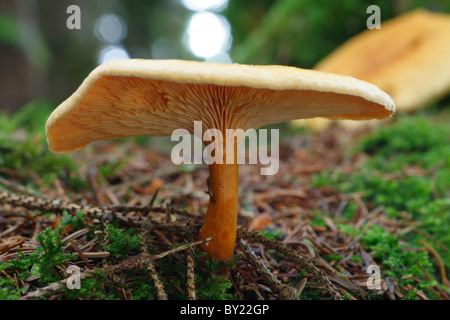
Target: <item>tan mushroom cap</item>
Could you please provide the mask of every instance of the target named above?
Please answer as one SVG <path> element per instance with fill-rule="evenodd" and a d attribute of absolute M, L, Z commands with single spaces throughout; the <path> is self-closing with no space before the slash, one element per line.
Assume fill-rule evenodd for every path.
<path fill-rule="evenodd" d="M 351 76 L 372 83 L 390 95 L 394 101 L 398 111 L 410 111 L 425 106 L 428 102 L 440 98 L 450 92 L 450 14 L 433 13 L 420 9 L 402 15 L 381 24 L 381 29 L 367 30 L 352 38 L 316 65 L 315 70 Z"/>
<path fill-rule="evenodd" d="M 450 15 L 434 13 L 419 9 L 402 15 L 381 24 L 381 29 L 367 30 L 350 39 L 318 63 L 314 68 L 316 70 L 351 76 L 372 83 L 390 95 L 395 103 L 397 111 L 409 112 L 425 106 L 429 102 L 442 97 L 450 92 Z M 323 118 L 295 120 L 291 123 L 294 127 L 305 126 L 316 132 L 324 130 L 334 123 L 350 129 L 359 129 L 363 127 L 373 127 L 379 125 L 380 121 L 355 121 L 347 120 L 338 122 Z"/>
<path fill-rule="evenodd" d="M 395 107 L 391 98 L 372 84 L 349 77 L 285 66 L 257 66 L 233 64 L 222 64 L 174 60 L 117 60 L 99 66 L 89 75 L 75 93 L 54 110 L 47 122 L 46 129 L 50 150 L 54 152 L 70 152 L 84 147 L 91 142 L 134 136 L 169 136 L 175 129 L 184 128 L 193 133 L 193 121 L 202 121 L 204 130 L 211 128 L 220 129 L 257 129 L 267 124 L 283 122 L 295 119 L 318 117 L 360 119 L 379 119 L 389 117 L 394 111 Z"/>

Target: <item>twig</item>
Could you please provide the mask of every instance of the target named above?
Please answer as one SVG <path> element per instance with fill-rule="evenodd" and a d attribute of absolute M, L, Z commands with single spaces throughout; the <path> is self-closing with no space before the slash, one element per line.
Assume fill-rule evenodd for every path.
<path fill-rule="evenodd" d="M 110 253 L 105 251 L 101 251 L 103 252 L 83 252 L 83 254 L 86 258 L 97 259 L 101 259 L 106 258 L 110 256 Z"/>
<path fill-rule="evenodd" d="M 194 264 L 195 266 L 194 257 L 194 251 L 191 246 L 191 248 L 187 249 L 187 280 L 188 296 L 189 300 L 196 300 L 195 279 Z"/>
<path fill-rule="evenodd" d="M 433 256 L 436 260 L 440 271 L 441 276 L 442 284 L 447 287 L 450 287 L 450 283 L 447 278 L 446 276 L 446 272 L 444 263 L 438 252 L 428 243 L 426 241 L 422 240 L 421 242 L 426 248 Z"/>
<path fill-rule="evenodd" d="M 155 286 L 157 290 L 158 299 L 161 300 L 168 300 L 168 297 L 164 289 L 164 285 L 163 284 L 159 278 L 154 265 L 152 264 L 154 263 L 149 262 L 147 265 L 147 269 L 150 273 L 153 280 L 155 284 Z"/>
<path fill-rule="evenodd" d="M 155 202 L 157 198 L 157 196 L 159 192 L 160 188 L 157 188 L 153 194 L 149 204 L 148 206 L 149 208 L 153 208 Z"/>
<path fill-rule="evenodd" d="M 103 266 L 102 268 L 89 270 L 89 271 L 80 273 L 80 281 L 88 277 L 95 275 L 98 270 L 104 273 L 120 273 L 126 270 L 130 270 L 130 271 L 148 268 L 156 285 L 156 283 L 159 279 L 155 281 L 154 276 L 156 272 L 152 264 L 154 260 L 167 256 L 168 254 L 184 250 L 203 243 L 210 240 L 210 239 L 199 240 L 182 246 L 161 254 L 153 256 L 142 257 L 142 255 L 131 257 L 118 264 L 109 266 Z M 40 298 L 53 294 L 57 294 L 66 287 L 67 278 L 58 282 L 52 283 L 45 287 L 36 289 L 36 290 L 20 298 L 24 300 Z M 159 298 L 162 299 L 167 298 L 166 294 L 161 292 Z"/>
<path fill-rule="evenodd" d="M 25 240 L 21 239 L 21 240 L 12 241 L 12 242 L 1 243 L 0 248 L 0 253 L 9 251 L 11 249 L 15 247 L 20 246 L 25 243 Z"/>
<path fill-rule="evenodd" d="M 150 257 L 148 250 L 147 242 L 151 227 L 151 223 L 149 221 L 142 225 L 141 232 L 142 237 L 141 244 L 141 257 L 143 260 L 147 260 L 147 265 L 146 269 L 150 274 L 154 282 L 155 286 L 157 290 L 158 300 L 168 300 L 168 296 L 164 289 L 164 286 L 159 277 L 153 262 L 149 259 Z"/>
<path fill-rule="evenodd" d="M 213 238 L 211 237 L 209 238 L 203 239 L 186 244 L 182 245 L 167 251 L 163 253 L 152 256 L 154 260 L 163 258 L 164 257 L 171 254 L 188 249 L 189 248 L 203 244 L 210 241 Z"/>
<path fill-rule="evenodd" d="M 0 183 L 9 189 L 10 189 L 14 191 L 23 193 L 31 196 L 38 197 L 43 197 L 41 198 L 47 197 L 41 193 L 34 190 L 26 187 L 17 183 L 18 182 L 8 180 L 0 176 Z"/>
<path fill-rule="evenodd" d="M 414 259 L 412 259 L 421 270 L 425 276 L 429 281 L 434 281 L 425 269 L 417 260 L 413 258 Z M 450 299 L 446 293 L 440 288 L 436 284 L 435 288 L 439 293 L 445 300 L 449 300 Z"/>
<path fill-rule="evenodd" d="M 306 286 L 307 282 L 307 279 L 306 278 L 302 278 L 302 279 L 296 286 L 297 296 L 300 296 L 301 295 L 303 291 Z"/>
<path fill-rule="evenodd" d="M 282 284 L 271 272 L 267 267 L 255 254 L 246 242 L 241 238 L 239 244 L 249 261 L 255 266 L 257 271 L 261 274 L 266 281 L 272 292 L 276 293 L 282 300 L 296 300 L 296 294 L 295 289 L 287 285 Z"/>
<path fill-rule="evenodd" d="M 67 285 L 67 279 L 65 279 L 58 282 L 52 283 L 47 286 L 41 288 L 37 288 L 35 291 L 31 292 L 24 296 L 19 299 L 21 300 L 28 300 L 41 298 L 52 294 L 56 294 L 62 291 Z M 81 272 L 80 275 L 80 280 L 82 280 L 93 275 L 94 274 L 92 270 L 88 272 Z"/>
<path fill-rule="evenodd" d="M 105 205 L 107 201 L 105 196 L 98 182 L 98 179 L 99 173 L 96 167 L 91 165 L 88 169 L 87 174 L 87 179 L 90 185 L 93 192 L 93 196 L 94 200 L 97 205 Z"/>
<path fill-rule="evenodd" d="M 85 206 L 60 200 L 47 199 L 36 197 L 19 195 L 6 191 L 0 191 L 0 204 L 7 204 L 20 207 L 23 207 L 30 210 L 37 210 L 45 213 L 50 212 L 57 214 L 60 214 L 65 211 L 70 215 L 74 215 L 81 211 L 83 211 L 87 217 L 99 219 L 106 218 L 110 220 L 115 217 L 125 223 L 139 225 L 142 221 L 147 219 L 145 217 L 129 216 L 124 215 L 120 210 L 115 211 L 104 207 L 99 207 Z"/>
<path fill-rule="evenodd" d="M 63 243 L 71 241 L 83 235 L 88 233 L 90 231 L 86 228 L 85 228 L 83 229 L 82 229 L 72 233 L 73 234 L 68 235 L 60 241 Z"/>
<path fill-rule="evenodd" d="M 237 232 L 237 236 L 248 240 L 254 243 L 260 243 L 264 245 L 272 248 L 282 253 L 291 259 L 300 266 L 306 269 L 311 272 L 314 276 L 327 290 L 335 300 L 343 300 L 342 296 L 336 288 L 331 282 L 325 272 L 321 270 L 317 267 L 317 263 L 315 259 L 310 259 L 291 249 L 278 242 L 265 237 L 253 232 L 251 232 L 241 228 L 238 228 Z"/>
<path fill-rule="evenodd" d="M 72 247 L 77 253 L 80 258 L 84 261 L 89 269 L 92 269 L 92 267 L 83 253 L 73 241 L 74 240 L 69 238 L 68 242 L 69 242 Z M 65 234 L 66 234 L 66 238 L 70 236 L 69 235 L 66 229 L 62 220 L 61 216 L 58 213 L 58 217 L 61 223 L 62 228 Z"/>

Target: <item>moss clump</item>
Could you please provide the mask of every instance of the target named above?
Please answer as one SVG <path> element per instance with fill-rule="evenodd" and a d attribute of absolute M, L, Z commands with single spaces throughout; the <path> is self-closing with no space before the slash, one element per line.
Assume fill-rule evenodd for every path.
<path fill-rule="evenodd" d="M 334 185 L 341 193 L 362 192 L 369 210 L 382 206 L 387 219 L 395 219 L 399 222 L 415 224 L 420 232 L 411 232 L 404 234 L 395 234 L 380 226 L 371 226 L 362 239 L 367 251 L 373 251 L 375 259 L 384 269 L 385 275 L 393 277 L 406 285 L 410 280 L 403 280 L 404 276 L 409 275 L 423 279 L 420 286 L 424 288 L 436 285 L 439 273 L 434 262 L 429 253 L 423 250 L 423 240 L 431 244 L 440 254 L 446 266 L 450 265 L 450 252 L 446 248 L 450 247 L 450 237 L 448 233 L 450 221 L 450 146 L 447 141 L 450 136 L 450 127 L 421 117 L 401 117 L 392 125 L 384 127 L 363 138 L 359 146 L 352 150 L 351 155 L 363 152 L 371 156 L 363 161 L 358 171 L 347 173 L 340 169 L 321 173 L 313 176 L 313 185 L 317 187 Z M 348 219 L 355 213 L 355 206 L 348 205 L 341 216 Z M 424 280 L 424 272 L 434 277 L 432 281 Z M 429 235 L 425 239 L 424 234 Z"/>
<path fill-rule="evenodd" d="M 11 269 L 19 270 L 18 275 L 18 279 L 25 279 L 31 276 L 39 276 L 39 283 L 46 284 L 58 281 L 66 277 L 66 274 L 57 270 L 57 267 L 69 261 L 77 258 L 76 255 L 64 253 L 62 246 L 60 237 L 58 231 L 47 228 L 35 237 L 39 244 L 35 253 L 25 255 L 21 253 L 18 254 L 19 258 L 0 263 L 0 269 L 6 270 Z"/>
<path fill-rule="evenodd" d="M 0 301 L 3 300 L 18 300 L 19 298 L 19 294 L 16 288 L 15 288 L 13 280 L 9 279 L 4 279 L 0 278 Z"/>
<path fill-rule="evenodd" d="M 125 259 L 130 252 L 138 249 L 141 245 L 142 236 L 138 234 L 134 235 L 132 234 L 136 231 L 135 229 L 123 230 L 118 228 L 111 224 L 109 224 L 106 229 L 107 235 L 110 242 L 107 246 L 106 249 L 111 253 L 112 257 L 119 259 Z"/>

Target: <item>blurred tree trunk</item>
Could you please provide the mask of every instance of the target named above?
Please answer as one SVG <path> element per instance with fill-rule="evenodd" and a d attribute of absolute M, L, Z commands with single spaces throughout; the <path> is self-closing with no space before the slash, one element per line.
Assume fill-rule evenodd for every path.
<path fill-rule="evenodd" d="M 39 13 L 37 0 L 16 0 L 16 7 L 18 20 L 19 34 L 19 44 L 25 54 L 29 65 L 28 72 L 28 81 L 22 85 L 23 88 L 28 97 L 32 97 L 36 99 L 42 98 L 47 96 L 48 86 L 48 77 L 47 73 L 51 58 L 49 50 L 45 42 L 41 31 Z"/>

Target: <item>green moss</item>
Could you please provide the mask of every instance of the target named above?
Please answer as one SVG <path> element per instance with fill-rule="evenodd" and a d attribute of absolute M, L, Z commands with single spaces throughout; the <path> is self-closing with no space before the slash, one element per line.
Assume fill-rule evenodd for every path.
<path fill-rule="evenodd" d="M 60 236 L 56 231 L 51 230 L 49 227 L 35 237 L 40 245 L 37 249 L 37 253 L 36 254 L 38 258 L 31 275 L 41 275 L 40 281 L 44 283 L 53 282 L 60 280 L 63 277 L 55 272 L 55 267 L 60 265 L 72 259 L 77 259 L 76 255 L 64 253 L 62 247 Z"/>
<path fill-rule="evenodd" d="M 206 279 L 200 277 L 199 281 L 198 298 L 201 300 L 232 300 L 233 296 L 227 291 L 232 287 L 231 281 L 227 278 L 223 276 L 217 275 L 212 274 L 211 276 Z"/>
<path fill-rule="evenodd" d="M 80 289 L 74 289 L 64 288 L 63 293 L 64 291 L 64 298 L 66 299 L 73 300 L 82 298 L 83 299 L 105 299 L 106 295 L 104 286 L 105 282 L 105 276 L 98 269 L 93 276 L 83 279 L 81 283 Z"/>
<path fill-rule="evenodd" d="M 110 243 L 108 244 L 106 249 L 111 253 L 112 257 L 119 259 L 126 258 L 129 253 L 133 251 L 138 250 L 141 245 L 142 236 L 138 234 L 134 235 L 132 234 L 137 231 L 135 229 L 123 230 L 114 226 L 113 224 L 109 224 L 106 230 Z"/>
<path fill-rule="evenodd" d="M 19 271 L 17 275 L 18 279 L 25 279 L 31 276 L 39 276 L 39 283 L 46 284 L 50 282 L 55 282 L 65 278 L 66 275 L 58 273 L 56 267 L 73 259 L 77 259 L 76 255 L 64 253 L 62 247 L 61 240 L 58 232 L 49 228 L 47 228 L 35 237 L 39 244 L 35 253 L 25 255 L 19 252 L 18 254 L 19 258 L 0 263 L 0 268 L 7 271 L 11 269 Z"/>
<path fill-rule="evenodd" d="M 73 160 L 67 155 L 57 155 L 50 152 L 47 145 L 47 141 L 44 129 L 46 120 L 53 107 L 48 103 L 41 101 L 36 101 L 26 105 L 11 117 L 4 112 L 0 112 L 0 167 L 5 167 L 16 172 L 21 183 L 28 186 L 30 182 L 29 176 L 38 175 L 46 185 L 50 185 L 57 178 L 76 188 L 84 185 L 76 174 L 76 166 Z"/>
<path fill-rule="evenodd" d="M 420 252 L 410 243 L 401 244 L 402 237 L 391 233 L 379 226 L 373 225 L 365 233 L 361 241 L 365 246 L 366 250 L 372 251 L 376 260 L 381 266 L 386 267 L 383 271 L 384 276 L 396 278 L 400 282 L 404 282 L 409 283 L 412 279 L 402 280 L 402 276 L 412 275 L 418 278 L 423 277 L 423 272 L 420 267 L 424 268 L 429 273 L 433 273 L 431 261 L 427 252 Z"/>
<path fill-rule="evenodd" d="M 64 211 L 61 218 L 64 226 L 70 226 L 72 232 L 82 229 L 86 226 L 85 223 L 87 217 L 85 216 L 83 211 L 79 211 L 77 214 L 73 215 L 69 214 L 65 211 Z M 60 230 L 63 228 L 59 225 L 58 230 Z"/>
<path fill-rule="evenodd" d="M 409 290 L 407 294 L 405 295 L 404 300 L 419 300 L 419 298 L 417 296 L 418 290 Z"/>
<path fill-rule="evenodd" d="M 234 257 L 231 262 L 226 263 L 211 259 L 206 260 L 205 265 L 205 269 L 200 272 L 196 274 L 197 289 L 198 299 L 203 300 L 229 300 L 233 299 L 233 297 L 229 290 L 232 286 L 231 280 L 221 275 L 217 275 L 218 271 L 225 268 L 233 268 L 238 257 Z"/>
<path fill-rule="evenodd" d="M 218 275 L 219 271 L 225 268 L 233 268 L 237 258 L 228 263 L 224 263 L 213 260 L 205 260 L 205 253 L 196 251 L 194 256 L 195 274 L 195 284 L 197 299 L 204 300 L 225 300 L 234 299 L 230 291 L 232 284 L 230 280 L 224 276 Z M 187 268 L 185 264 L 181 264 L 172 254 L 154 262 L 155 268 L 159 279 L 162 283 L 165 291 L 170 298 L 174 300 L 183 300 L 188 299 L 188 294 L 186 285 L 187 281 Z M 158 298 L 154 282 L 152 276 L 148 270 L 141 270 L 124 273 L 128 279 L 126 287 L 132 294 L 134 300 L 154 300 Z"/>
<path fill-rule="evenodd" d="M 267 238 L 274 240 L 281 240 L 285 238 L 285 236 L 281 230 L 279 229 L 275 229 L 267 228 L 261 231 L 261 235 L 265 236 Z"/>
<path fill-rule="evenodd" d="M 139 282 L 131 282 L 127 287 L 128 290 L 131 290 L 134 300 L 153 300 L 157 299 L 157 292 L 154 284 L 150 277 L 147 273 L 142 273 L 141 277 L 139 278 Z M 136 277 L 136 273 L 132 275 Z"/>
<path fill-rule="evenodd" d="M 18 300 L 19 298 L 19 294 L 16 288 L 15 288 L 13 280 L 0 278 L 0 301 L 5 300 Z"/>
<path fill-rule="evenodd" d="M 423 251 L 422 241 L 426 241 L 435 247 L 442 257 L 446 266 L 450 265 L 450 254 L 446 248 L 450 247 L 450 237 L 448 230 L 450 223 L 450 146 L 449 142 L 450 126 L 422 117 L 401 117 L 392 125 L 383 127 L 362 139 L 360 144 L 351 151 L 350 156 L 363 151 L 371 156 L 363 161 L 360 168 L 350 173 L 346 173 L 339 169 L 318 174 L 313 176 L 312 182 L 315 187 L 333 186 L 343 193 L 362 192 L 364 201 L 370 210 L 382 206 L 383 212 L 389 218 L 408 223 L 413 222 L 423 232 L 429 235 L 432 239 L 424 238 L 422 233 L 411 232 L 403 235 L 391 234 L 380 226 L 371 226 L 361 240 L 367 251 L 372 251 L 377 262 L 383 269 L 384 275 L 394 277 L 401 283 L 406 283 L 412 280 L 402 280 L 402 276 L 410 274 L 420 279 L 426 279 L 420 266 L 434 278 L 438 277 L 437 267 L 427 251 Z M 352 217 L 358 205 L 350 202 L 342 213 L 344 221 Z M 338 226 L 344 233 L 356 235 L 343 224 Z M 435 280 L 422 282 L 422 287 L 427 288 L 435 284 Z"/>

